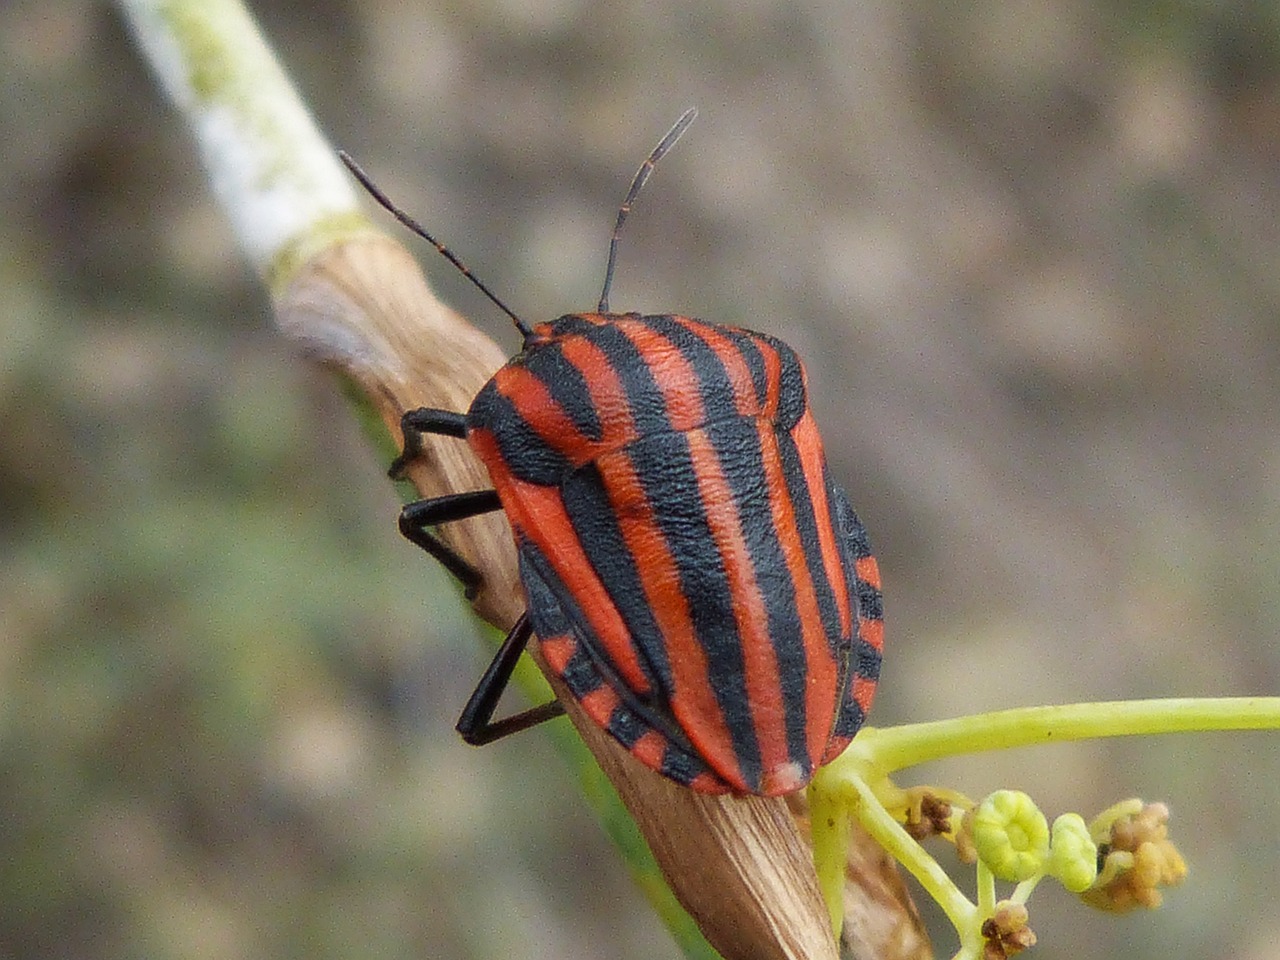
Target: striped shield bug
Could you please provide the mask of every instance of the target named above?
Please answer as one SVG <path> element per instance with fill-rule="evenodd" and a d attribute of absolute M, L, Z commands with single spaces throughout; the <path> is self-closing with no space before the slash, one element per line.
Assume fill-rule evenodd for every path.
<path fill-rule="evenodd" d="M 450 251 L 392 203 L 347 156 L 343 160 L 379 203 L 446 257 L 515 322 L 524 346 L 477 394 L 467 413 L 421 408 L 403 416 L 404 449 L 389 471 L 397 479 L 428 433 L 466 440 L 487 469 L 494 488 L 409 502 L 398 518 L 403 535 L 445 564 L 474 597 L 480 573 L 430 531 L 437 525 L 500 509 L 513 529 L 527 609 L 510 631 L 461 715 L 457 728 L 467 743 L 484 744 L 563 713 L 558 701 L 494 721 L 497 703 L 530 636 L 537 634 L 545 660 L 589 716 L 646 766 L 699 792 L 780 795 L 804 787 L 817 767 L 839 755 L 863 723 L 877 687 L 883 639 L 880 578 L 863 525 L 830 475 L 808 399 L 805 371 L 793 350 L 771 336 L 673 314 L 613 313 L 608 303 L 621 229 L 651 170 L 695 118 L 689 109 L 664 137 L 638 171 L 617 215 L 598 309 L 529 327 Z"/>

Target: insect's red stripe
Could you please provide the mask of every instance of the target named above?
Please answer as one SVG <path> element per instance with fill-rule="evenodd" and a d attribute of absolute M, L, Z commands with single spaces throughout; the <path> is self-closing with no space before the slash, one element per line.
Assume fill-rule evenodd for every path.
<path fill-rule="evenodd" d="M 598 636 L 628 636 L 627 628 L 594 568 L 584 553 L 567 513 L 558 489 L 521 482 L 507 470 L 491 470 L 491 475 L 518 540 L 526 538 L 534 542 L 552 565 L 557 575 L 577 599 L 591 630 Z M 634 692 L 643 695 L 650 690 L 649 680 L 633 653 L 634 649 L 628 644 L 619 649 L 609 648 L 615 659 L 613 664 Z M 501 463 L 501 457 L 491 433 L 484 430 L 472 430 L 467 438 L 485 463 Z"/>
<path fill-rule="evenodd" d="M 730 792 L 725 782 L 711 774 L 705 772 L 689 782 L 688 786 L 696 792 L 711 794 L 718 794 Z"/>
<path fill-rule="evenodd" d="M 813 763 L 823 761 L 832 726 L 823 719 L 833 717 L 847 694 L 842 682 L 844 665 L 836 659 L 835 650 L 840 638 L 850 638 L 853 628 L 852 605 L 827 496 L 821 448 L 815 431 L 793 429 L 791 434 L 770 433 L 761 440 L 771 445 L 765 460 L 773 466 L 768 485 L 785 514 L 775 521 L 781 545 L 785 545 L 797 591 L 797 613 L 805 628 L 803 639 L 811 681 L 806 686 L 806 749 Z M 758 337 L 754 341 L 769 371 L 768 400 L 775 424 L 784 404 L 788 411 L 799 410 L 799 421 L 813 423 L 805 402 L 805 375 L 792 354 L 786 364 L 778 351 L 790 349 L 768 338 Z"/>
<path fill-rule="evenodd" d="M 619 321 L 618 328 L 630 342 L 648 367 L 659 395 L 669 428 L 677 432 L 685 432 L 702 426 L 706 419 L 706 413 L 697 389 L 689 389 L 689 385 L 698 383 L 697 373 L 671 342 L 646 321 L 669 319 L 660 317 L 650 318 L 645 317 Z"/>
<path fill-rule="evenodd" d="M 799 453 L 809 497 L 816 521 L 824 573 L 833 590 L 840 619 L 842 636 L 850 637 L 853 627 L 853 606 L 856 600 L 849 595 L 848 586 L 832 514 L 832 507 L 827 496 L 826 475 L 820 437 L 811 412 L 807 410 L 790 434 Z"/>
<path fill-rule="evenodd" d="M 797 610 L 801 623 L 809 681 L 806 688 L 806 717 L 811 718 L 806 731 L 810 761 L 816 763 L 825 750 L 829 729 L 816 718 L 832 717 L 843 692 L 839 690 L 839 669 L 832 652 L 830 639 L 825 632 L 813 577 L 825 575 L 825 571 L 811 571 L 796 513 L 782 469 L 777 437 L 771 424 L 761 423 L 760 430 L 762 447 L 765 453 L 766 476 L 778 539 L 795 586 Z"/>
<path fill-rule="evenodd" d="M 573 638 L 567 635 L 548 637 L 540 637 L 539 642 L 541 651 L 549 667 L 558 675 L 563 673 L 570 658 L 576 650 L 577 644 Z"/>
<path fill-rule="evenodd" d="M 881 619 L 861 618 L 859 629 L 861 639 L 878 652 L 883 652 L 884 636 L 884 624 Z"/>
<path fill-rule="evenodd" d="M 854 677 L 853 686 L 853 697 L 862 711 L 864 715 L 870 711 L 878 685 L 876 681 L 870 680 L 859 675 Z"/>
<path fill-rule="evenodd" d="M 764 793 L 783 793 L 800 785 L 824 751 L 840 697 L 841 666 L 832 652 L 839 618 L 816 544 L 817 531 L 792 440 L 787 438 L 789 468 L 782 464 L 774 424 L 753 418 L 752 441 L 748 446 L 720 426 L 713 431 L 725 438 L 706 443 L 710 455 L 693 459 L 703 511 L 710 520 L 721 503 L 734 507 L 737 544 L 718 543 L 737 629 L 733 637 L 742 670 L 743 695 L 748 699 L 740 723 L 750 723 L 756 734 L 752 752 L 764 777 L 751 788 Z M 722 399 L 730 393 L 736 414 L 757 410 L 760 394 L 776 414 L 786 390 L 788 409 L 797 418 L 804 412 L 804 377 L 795 359 L 785 366 L 771 340 L 745 335 L 738 341 L 687 318 L 655 317 L 627 325 L 628 336 L 650 357 L 661 357 L 663 376 L 654 378 L 667 395 L 669 416 L 687 423 L 703 422 L 706 413 L 694 403 L 701 396 L 724 417 Z M 762 544 L 749 545 L 742 531 L 739 510 L 751 508 L 750 522 L 769 531 L 773 540 L 768 569 L 760 569 Z M 752 446 L 756 452 L 749 457 L 761 473 L 727 479 L 730 466 L 740 466 Z M 672 333 L 672 326 L 694 335 L 704 348 L 700 351 Z M 772 607 L 764 598 L 756 573 L 771 580 Z M 782 603 L 792 611 L 786 624 L 770 622 Z M 764 375 L 759 389 L 744 352 Z M 804 523 L 799 523 L 794 497 L 803 499 Z M 784 685 L 781 655 L 792 665 Z M 778 566 L 787 568 L 786 587 L 781 587 Z M 844 636 L 851 623 L 846 612 Z M 716 443 L 733 444 L 720 450 Z"/>
<path fill-rule="evenodd" d="M 776 653 L 768 629 L 768 611 L 757 580 L 753 563 L 743 561 L 751 555 L 733 494 L 721 468 L 720 455 L 703 429 L 690 432 L 688 437 L 694 459 L 700 494 L 716 546 L 723 560 L 733 597 L 733 610 L 742 649 L 746 688 L 764 776 L 759 790 L 769 796 L 798 789 L 799 771 L 807 768 L 793 763 L 788 746 L 786 705 L 781 685 Z"/>
<path fill-rule="evenodd" d="M 860 639 L 878 653 L 883 653 L 884 639 L 884 621 L 878 617 L 870 617 L 860 616 L 859 625 Z M 854 678 L 853 689 L 853 697 L 865 715 L 870 710 L 878 684 L 878 677 L 866 677 L 859 675 Z M 875 557 L 867 556 L 857 559 L 855 566 L 857 576 L 877 590 L 881 590 L 881 578 Z"/>
<path fill-rule="evenodd" d="M 610 497 L 626 546 L 633 558 L 647 601 L 662 636 L 669 666 L 673 696 L 672 711 L 700 755 L 722 776 L 738 768 L 733 751 L 723 749 L 732 742 L 709 679 L 709 665 L 705 651 L 698 640 L 687 598 L 682 591 L 678 566 L 652 512 L 652 507 L 629 457 L 621 451 L 602 457 L 597 465 Z"/>
<path fill-rule="evenodd" d="M 579 369 L 596 403 L 610 411 L 610 415 L 602 418 L 605 431 L 598 443 L 581 435 L 555 401 L 552 387 L 522 368 L 504 368 L 519 378 L 511 380 L 512 397 L 520 396 L 519 409 L 532 429 L 551 447 L 579 451 L 572 459 L 579 463 L 597 459 L 603 451 L 619 447 L 635 439 L 636 431 L 625 411 L 617 409 L 622 389 L 611 366 L 598 347 L 580 338 L 570 338 L 546 349 L 559 349 L 566 360 Z M 553 520 L 540 514 L 525 528 L 552 563 L 557 575 L 582 602 L 584 614 L 591 620 L 606 620 L 599 612 L 600 605 L 608 608 L 607 624 L 594 623 L 595 631 L 612 663 L 629 689 L 643 696 L 651 690 L 650 677 L 637 656 L 627 628 L 612 600 L 608 599 L 597 573 L 582 549 L 582 545 L 559 496 Z M 591 592 L 579 593 L 580 588 Z"/>
<path fill-rule="evenodd" d="M 725 335 L 707 324 L 691 322 L 688 318 L 676 317 L 676 321 L 701 339 L 712 349 L 724 368 L 731 385 L 730 389 L 738 413 L 745 417 L 760 417 L 763 412 L 757 398 L 752 374 L 739 348 Z"/>
<path fill-rule="evenodd" d="M 578 369 L 585 379 L 604 430 L 598 449 L 602 452 L 619 448 L 637 439 L 638 433 L 632 417 L 626 407 L 625 392 L 612 365 L 598 345 L 579 337 L 566 338 L 558 346 L 566 360 Z M 591 321 L 591 314 L 584 318 Z"/>
<path fill-rule="evenodd" d="M 737 628 L 734 638 L 740 658 L 749 652 L 768 651 L 768 664 L 758 655 L 743 664 L 743 680 L 753 721 L 760 697 L 760 714 L 783 730 L 766 730 L 770 741 L 782 744 L 781 763 L 786 761 L 785 717 L 767 630 L 767 613 L 753 575 L 732 492 L 721 471 L 718 451 L 699 427 L 707 417 L 698 391 L 687 388 L 699 382 L 699 375 L 686 358 L 652 326 L 638 321 L 619 325 L 640 354 L 662 365 L 653 377 L 672 427 L 685 435 L 702 510 L 719 556 Z M 711 664 L 704 637 L 699 635 L 690 611 L 685 612 L 678 631 L 664 632 L 668 660 L 672 666 L 674 696 L 672 708 L 684 731 L 718 774 L 741 788 L 750 788 L 738 750 L 742 731 L 735 737 L 717 694 L 716 672 L 724 663 Z M 681 594 L 680 608 L 687 611 L 688 600 L 682 595 L 679 561 L 668 553 L 671 567 L 657 571 L 642 561 L 637 564 L 651 594 L 660 586 Z M 779 759 L 771 756 L 765 763 L 766 770 Z M 751 756 L 752 765 L 766 758 Z"/>
<path fill-rule="evenodd" d="M 668 636 L 694 630 L 685 599 L 679 592 L 675 565 L 629 458 L 622 453 L 601 453 L 594 464 L 609 498 L 611 510 L 626 548 L 630 554 L 648 604 L 660 631 Z M 599 445 L 601 451 L 616 451 L 637 438 L 637 430 L 625 403 L 625 391 L 612 365 L 597 345 L 580 338 L 568 338 L 559 345 L 565 358 L 582 372 L 605 429 Z M 639 658 L 625 621 L 619 629 L 597 633 L 598 640 L 631 690 L 646 694 L 651 688 L 650 676 Z"/>
<path fill-rule="evenodd" d="M 683 742 L 693 726 L 697 726 L 695 757 L 730 771 L 737 770 L 728 729 L 718 707 L 716 687 L 706 682 L 710 666 L 702 649 L 696 659 L 686 657 L 675 671 L 670 662 L 670 648 L 681 646 L 681 637 L 697 642 L 697 631 L 683 586 L 684 576 L 660 519 L 655 515 L 641 471 L 624 449 L 599 455 L 563 486 L 563 495 L 583 550 L 598 570 L 609 569 L 610 591 L 634 589 L 634 593 L 613 596 L 625 629 L 596 633 L 592 638 L 592 653 L 616 664 L 623 681 L 618 691 L 626 700 L 628 692 L 648 690 L 648 683 L 629 684 L 625 663 L 630 663 L 669 690 L 689 689 L 699 694 L 673 705 L 671 729 L 659 731 Z M 617 350 L 636 348 L 612 323 L 598 342 L 568 336 L 541 349 L 556 349 L 578 369 L 600 415 L 602 448 L 620 447 L 636 439 L 640 429 L 632 410 L 640 405 L 646 423 L 655 425 L 668 419 L 655 385 L 638 374 L 634 361 L 621 366 L 631 379 L 623 383 Z M 704 710 L 704 719 L 691 723 L 681 711 Z M 689 674 L 700 671 L 703 681 L 690 680 Z M 574 317 L 575 321 L 594 323 L 592 317 Z"/>
<path fill-rule="evenodd" d="M 614 710 L 618 705 L 620 701 L 618 693 L 605 683 L 596 688 L 580 698 L 580 702 L 585 712 L 600 726 L 607 728 Z"/>
<path fill-rule="evenodd" d="M 767 387 L 765 401 L 761 415 L 771 420 L 777 416 L 781 393 L 781 375 L 782 369 L 781 360 L 776 350 L 761 339 L 757 338 L 756 343 L 761 352 L 766 370 L 766 379 Z"/>
<path fill-rule="evenodd" d="M 597 345 L 578 338 L 563 342 L 564 356 L 582 371 L 597 406 L 609 412 L 600 418 L 607 428 L 600 446 L 616 451 L 597 458 L 595 465 L 609 498 L 613 515 L 637 574 L 647 604 L 667 648 L 671 681 L 678 698 L 683 694 L 693 710 L 703 717 L 711 717 L 710 738 L 726 744 L 731 742 L 707 677 L 708 666 L 704 652 L 698 644 L 688 600 L 681 591 L 676 561 L 656 520 L 642 483 L 629 457 L 619 448 L 636 439 L 636 428 L 624 401 L 627 394 L 614 369 Z M 626 628 L 597 635 L 631 689 L 641 693 L 650 687 Z M 711 744 L 698 746 L 699 752 L 719 770 L 727 758 Z"/>
<path fill-rule="evenodd" d="M 855 571 L 858 577 L 879 590 L 883 589 L 877 563 L 874 557 L 868 556 L 859 558 L 855 564 Z"/>
<path fill-rule="evenodd" d="M 650 731 L 645 734 L 631 746 L 631 752 L 639 759 L 652 769 L 660 769 L 667 749 L 667 740 L 655 731 Z"/>
<path fill-rule="evenodd" d="M 516 412 L 547 446 L 560 452 L 576 465 L 593 458 L 598 445 L 582 434 L 573 421 L 556 400 L 547 384 L 522 366 L 506 366 L 493 378 L 499 392 L 511 402 Z"/>

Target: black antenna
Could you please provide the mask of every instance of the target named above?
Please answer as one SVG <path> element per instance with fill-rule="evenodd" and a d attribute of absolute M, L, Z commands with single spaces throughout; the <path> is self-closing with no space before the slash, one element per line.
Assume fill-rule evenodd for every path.
<path fill-rule="evenodd" d="M 531 329 L 469 269 L 450 249 L 437 240 L 416 221 L 392 202 L 353 159 L 344 151 L 339 151 L 338 156 L 374 199 L 408 229 L 431 244 L 490 300 L 512 319 L 519 332 L 526 338 L 531 336 Z"/>
<path fill-rule="evenodd" d="M 640 190 L 647 181 L 657 163 L 676 143 L 697 116 L 697 109 L 691 107 L 680 117 L 658 144 L 638 170 L 619 210 L 610 244 L 604 283 L 597 310 L 598 314 L 609 312 L 608 299 L 618 251 L 620 231 Z"/>

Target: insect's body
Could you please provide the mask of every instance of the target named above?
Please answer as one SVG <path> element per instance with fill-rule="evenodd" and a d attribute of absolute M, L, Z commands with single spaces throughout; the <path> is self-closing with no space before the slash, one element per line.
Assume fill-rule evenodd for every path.
<path fill-rule="evenodd" d="M 447 249 L 383 195 L 348 157 L 348 166 L 384 207 L 439 250 L 510 316 L 524 337 L 524 348 L 481 389 L 467 414 L 424 408 L 403 415 L 404 451 L 391 468 L 394 477 L 420 452 L 423 433 L 466 438 L 487 468 L 495 488 L 408 503 L 400 515 L 400 530 L 459 576 L 471 597 L 483 581 L 479 572 L 430 531 L 436 525 L 502 508 L 514 531 L 527 610 L 508 635 L 463 712 L 457 728 L 470 743 L 486 743 L 562 713 L 558 701 L 494 722 L 497 702 L 531 633 L 537 633 L 545 659 L 588 715 L 642 762 L 670 779 L 702 792 L 779 795 L 804 787 L 817 767 L 838 755 L 863 723 L 878 682 L 883 637 L 879 574 L 863 528 L 842 491 L 832 483 L 808 402 L 803 368 L 791 349 L 773 337 L 678 316 L 609 313 L 608 294 L 622 223 L 653 166 L 692 122 L 693 110 L 685 113 L 640 168 L 618 213 L 598 309 L 529 328 Z"/>
<path fill-rule="evenodd" d="M 677 316 L 574 314 L 534 328 L 524 349 L 480 391 L 466 418 L 468 440 L 485 464 L 514 530 L 532 626 L 547 660 L 593 719 L 653 769 L 702 791 L 780 795 L 803 787 L 816 767 L 843 749 L 869 709 L 878 676 L 881 642 L 879 577 L 862 528 L 841 491 L 831 483 L 806 395 L 803 370 L 791 349 L 773 338 Z"/>

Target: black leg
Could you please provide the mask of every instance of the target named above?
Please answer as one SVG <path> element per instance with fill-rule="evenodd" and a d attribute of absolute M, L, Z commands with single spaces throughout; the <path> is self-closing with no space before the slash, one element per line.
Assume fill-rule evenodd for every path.
<path fill-rule="evenodd" d="M 527 614 L 523 614 L 507 635 L 465 706 L 456 726 L 457 731 L 468 744 L 483 745 L 563 714 L 565 708 L 556 700 L 494 722 L 492 718 L 503 693 L 507 687 L 515 667 L 532 633 Z"/>
<path fill-rule="evenodd" d="M 463 582 L 467 599 L 473 599 L 482 581 L 482 574 L 426 528 L 442 523 L 458 520 L 501 509 L 496 491 L 485 490 L 454 494 L 409 503 L 403 507 L 399 517 L 399 529 L 405 537 L 437 559 L 456 577 Z"/>
<path fill-rule="evenodd" d="M 387 474 L 393 479 L 400 479 L 407 464 L 420 455 L 422 451 L 421 437 L 425 434 L 431 434 L 462 438 L 466 436 L 465 414 L 431 408 L 419 408 L 403 413 L 401 427 L 404 445 L 401 453 L 391 464 Z"/>
<path fill-rule="evenodd" d="M 456 729 L 467 743 L 482 745 L 564 714 L 564 709 L 557 700 L 494 722 L 492 717 L 532 633 L 527 616 L 523 614 L 506 637 L 464 708 Z M 437 559 L 462 582 L 468 599 L 473 598 L 482 581 L 480 572 L 429 531 L 428 527 L 502 509 L 496 491 L 486 490 L 448 495 L 409 503 L 400 511 L 399 528 L 404 536 Z M 466 439 L 465 414 L 432 408 L 418 408 L 402 415 L 403 450 L 390 466 L 388 473 L 392 479 L 400 479 L 406 466 L 422 452 L 422 435 L 431 434 Z"/>

